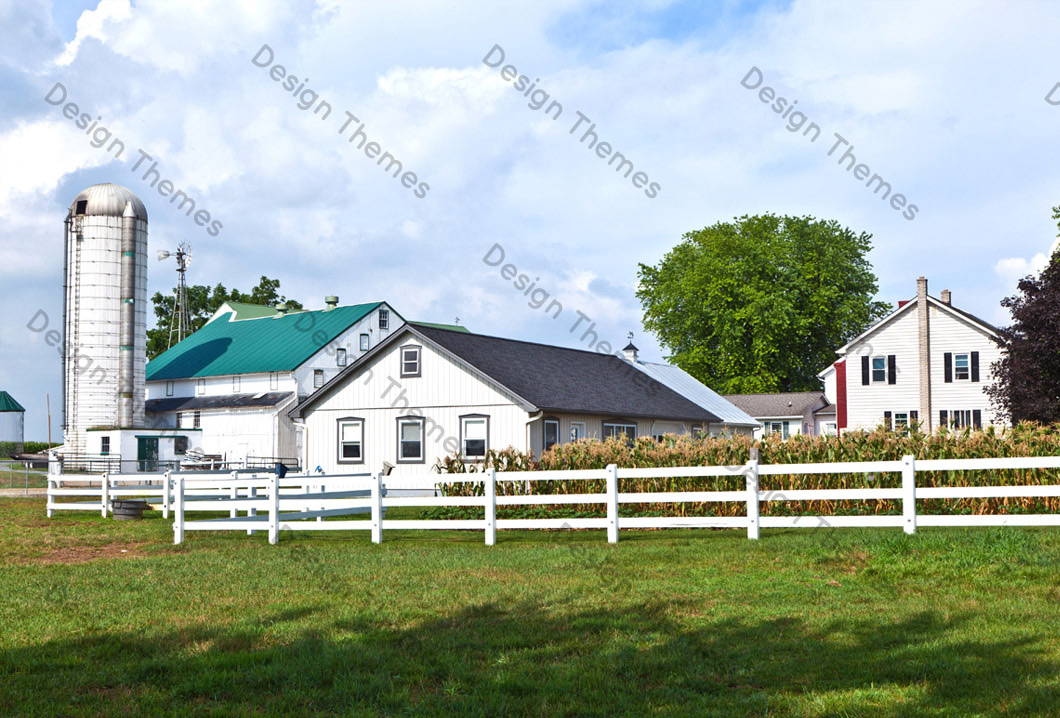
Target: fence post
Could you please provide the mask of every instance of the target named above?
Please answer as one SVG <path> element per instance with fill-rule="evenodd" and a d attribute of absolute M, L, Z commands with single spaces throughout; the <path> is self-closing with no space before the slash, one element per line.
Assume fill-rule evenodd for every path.
<path fill-rule="evenodd" d="M 760 535 L 760 510 L 758 486 L 758 470 L 759 464 L 758 453 L 756 449 L 752 449 L 752 455 L 746 465 L 745 470 L 747 501 L 748 535 L 749 540 L 758 540 Z"/>
<path fill-rule="evenodd" d="M 916 534 L 916 494 L 915 459 L 913 455 L 907 455 L 903 457 L 902 479 L 903 529 L 906 534 Z"/>
<path fill-rule="evenodd" d="M 46 514 L 48 518 L 54 517 L 54 511 L 53 506 L 54 496 L 52 492 L 53 488 L 57 488 L 53 479 L 49 475 L 47 478 L 47 495 Z"/>
<path fill-rule="evenodd" d="M 162 474 L 162 519 L 170 519 L 170 470 L 166 469 L 164 474 Z"/>
<path fill-rule="evenodd" d="M 609 543 L 617 543 L 619 526 L 618 519 L 618 468 L 616 464 L 611 464 L 607 466 L 606 488 L 607 502 L 607 534 Z"/>
<path fill-rule="evenodd" d="M 184 500 L 185 480 L 183 475 L 180 475 L 176 478 L 175 497 L 174 544 L 181 544 L 184 539 L 184 531 L 185 515 Z"/>
<path fill-rule="evenodd" d="M 107 517 L 109 501 L 109 473 L 104 472 L 102 476 L 101 489 L 101 493 L 102 505 L 101 514 L 103 518 Z"/>
<path fill-rule="evenodd" d="M 371 486 L 371 539 L 373 543 L 380 544 L 382 540 L 382 482 L 383 474 L 379 471 L 375 476 Z"/>
<path fill-rule="evenodd" d="M 248 498 L 255 499 L 258 497 L 256 486 L 251 486 L 248 491 Z M 257 516 L 257 509 L 252 507 L 247 512 L 248 517 L 252 517 Z M 252 528 L 247 530 L 247 536 L 253 535 L 256 531 Z"/>
<path fill-rule="evenodd" d="M 236 486 L 231 486 L 229 492 L 229 498 L 234 499 L 238 497 Z M 237 509 L 231 508 L 229 514 L 229 518 L 235 518 L 239 515 Z M 238 481 L 238 472 L 234 470 L 231 473 L 231 478 L 233 482 Z"/>
<path fill-rule="evenodd" d="M 278 543 L 279 537 L 279 508 L 280 504 L 279 483 L 279 476 L 273 476 L 270 480 L 271 489 L 270 494 L 269 517 L 269 543 L 274 545 Z"/>
<path fill-rule="evenodd" d="M 485 504 L 485 543 L 490 546 L 495 545 L 496 541 L 496 469 L 491 467 L 486 472 L 486 478 L 484 482 Z"/>

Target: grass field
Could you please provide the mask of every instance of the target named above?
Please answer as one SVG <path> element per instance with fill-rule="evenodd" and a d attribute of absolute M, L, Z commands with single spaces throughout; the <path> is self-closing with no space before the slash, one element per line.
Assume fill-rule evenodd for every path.
<path fill-rule="evenodd" d="M 758 543 L 735 531 L 623 532 L 618 546 L 607 546 L 603 532 L 500 532 L 497 547 L 484 547 L 481 532 L 387 533 L 381 547 L 370 544 L 367 534 L 282 534 L 279 546 L 268 546 L 264 535 L 190 533 L 182 546 L 172 546 L 171 525 L 156 514 L 141 522 L 120 523 L 93 515 L 64 514 L 45 519 L 43 499 L 0 499 L 0 626 L 0 714 L 33 716 L 568 715 L 618 716 L 1060 716 L 1060 531 L 1027 529 L 927 529 L 909 538 L 897 530 L 765 531 Z"/>

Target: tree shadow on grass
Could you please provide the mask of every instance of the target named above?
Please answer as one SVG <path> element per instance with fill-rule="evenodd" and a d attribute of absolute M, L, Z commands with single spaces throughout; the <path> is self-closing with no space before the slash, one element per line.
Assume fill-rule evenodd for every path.
<path fill-rule="evenodd" d="M 945 618 L 928 611 L 899 622 L 872 618 L 811 624 L 797 617 L 748 622 L 694 616 L 692 603 L 668 602 L 630 608 L 566 613 L 532 604 L 472 606 L 447 616 L 401 627 L 380 618 L 386 607 L 349 608 L 350 617 L 325 619 L 313 609 L 290 610 L 224 628 L 196 627 L 65 639 L 0 652 L 0 711 L 5 715 L 460 715 L 636 715 L 696 716 L 805 715 L 1052 715 L 1060 700 L 1056 658 L 1021 640 L 972 640 L 974 615 Z"/>

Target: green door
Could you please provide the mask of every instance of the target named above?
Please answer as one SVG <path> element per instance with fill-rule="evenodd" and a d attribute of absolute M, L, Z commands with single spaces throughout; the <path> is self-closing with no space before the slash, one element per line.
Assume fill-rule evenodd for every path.
<path fill-rule="evenodd" d="M 156 437 L 138 437 L 138 448 L 137 455 L 139 471 L 150 472 L 154 472 L 158 470 L 158 455 L 159 439 Z"/>

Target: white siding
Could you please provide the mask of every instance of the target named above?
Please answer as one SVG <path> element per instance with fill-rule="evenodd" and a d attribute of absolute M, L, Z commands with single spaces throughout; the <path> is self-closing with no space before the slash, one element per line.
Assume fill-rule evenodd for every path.
<path fill-rule="evenodd" d="M 930 306 L 929 323 L 931 334 L 931 374 L 933 426 L 939 426 L 939 411 L 945 410 L 951 413 L 955 410 L 981 410 L 983 425 L 1005 422 L 995 416 L 985 390 L 993 381 L 991 365 L 1001 357 L 1001 350 L 995 342 L 969 322 L 935 306 Z M 970 353 L 974 351 L 979 352 L 980 381 L 957 380 L 955 376 L 951 383 L 945 383 L 945 353 Z"/>
<path fill-rule="evenodd" d="M 318 466 L 328 474 L 381 470 L 384 461 L 394 465 L 394 475 L 427 471 L 440 459 L 459 447 L 460 415 L 477 413 L 489 415 L 489 449 L 501 449 L 511 446 L 521 450 L 526 449 L 528 413 L 514 403 L 514 399 L 493 382 L 483 380 L 456 362 L 409 336 L 387 350 L 309 411 L 306 418 L 307 444 L 307 467 L 313 471 Z M 397 463 L 397 418 L 415 411 L 425 415 L 425 461 L 418 464 Z M 364 419 L 364 464 L 338 463 L 338 420 L 345 417 Z M 401 378 L 399 345 L 422 345 L 421 376 Z"/>
<path fill-rule="evenodd" d="M 884 412 L 903 413 L 919 410 L 918 324 L 915 303 L 911 303 L 908 309 L 849 348 L 847 355 L 846 377 L 847 381 L 847 428 L 872 430 L 884 421 Z M 885 357 L 896 355 L 896 384 L 890 385 L 886 381 L 873 383 L 862 385 L 862 356 L 871 357 Z M 931 352 L 935 352 L 934 340 Z"/>
<path fill-rule="evenodd" d="M 404 323 L 392 308 L 385 304 L 380 308 L 389 310 L 389 329 L 379 329 L 379 309 L 374 310 L 369 314 L 350 327 L 331 342 L 324 345 L 309 359 L 295 370 L 298 395 L 308 396 L 318 389 L 314 385 L 314 371 L 319 369 L 324 372 L 323 379 L 325 383 L 329 381 L 345 368 L 337 365 L 337 349 L 344 347 L 347 351 L 347 365 L 351 364 L 365 354 L 360 349 L 360 334 L 367 334 L 369 338 L 369 350 L 397 331 Z"/>

